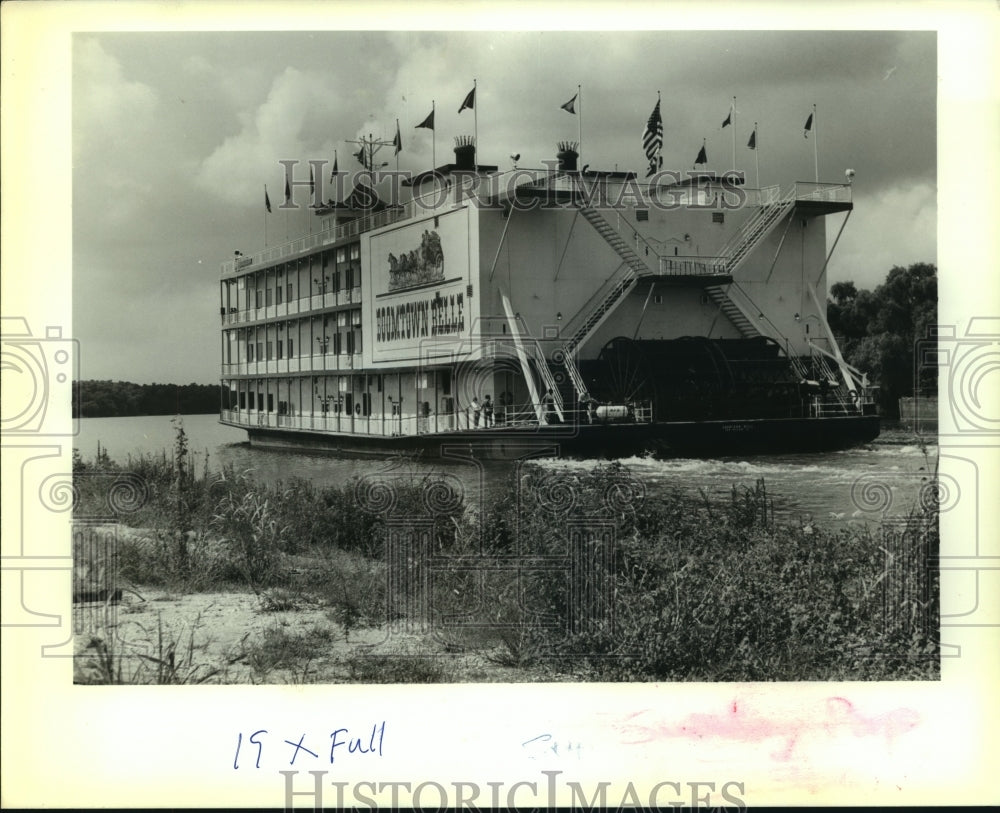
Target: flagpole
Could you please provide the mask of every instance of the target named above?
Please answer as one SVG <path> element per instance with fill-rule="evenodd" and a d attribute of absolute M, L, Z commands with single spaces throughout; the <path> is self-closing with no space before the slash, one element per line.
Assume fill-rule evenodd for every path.
<path fill-rule="evenodd" d="M 473 169 L 478 172 L 478 114 L 479 102 L 477 90 L 477 81 L 474 77 L 474 86 L 473 95 L 474 103 L 473 107 L 474 113 L 474 165 Z"/>
<path fill-rule="evenodd" d="M 754 122 L 754 145 L 756 176 L 756 185 L 758 190 L 760 189 L 759 170 L 759 142 L 758 123 Z"/>
<path fill-rule="evenodd" d="M 818 120 L 816 106 L 814 103 L 813 118 L 814 150 L 815 183 L 819 183 L 818 166 Z"/>
<path fill-rule="evenodd" d="M 736 160 L 736 120 L 737 116 L 736 105 L 736 97 L 734 94 L 733 99 L 733 131 L 732 135 L 733 143 L 733 170 L 735 171 L 737 167 Z"/>
<path fill-rule="evenodd" d="M 583 166 L 582 135 L 582 86 L 578 84 L 578 92 L 577 97 L 579 109 L 578 116 L 578 158 L 579 159 L 581 171 Z"/>
<path fill-rule="evenodd" d="M 396 135 L 397 137 L 397 142 L 395 152 L 395 167 L 398 178 L 399 167 L 398 156 L 401 145 L 401 137 L 398 118 L 396 119 L 397 129 Z"/>
<path fill-rule="evenodd" d="M 435 106 L 435 101 L 432 99 L 432 122 L 434 125 L 432 128 L 432 171 L 436 169 L 436 129 Z"/>
<path fill-rule="evenodd" d="M 267 246 L 267 208 L 265 205 L 264 216 L 264 233 L 265 249 Z M 265 202 L 269 201 L 266 184 L 264 184 L 265 190 Z"/>

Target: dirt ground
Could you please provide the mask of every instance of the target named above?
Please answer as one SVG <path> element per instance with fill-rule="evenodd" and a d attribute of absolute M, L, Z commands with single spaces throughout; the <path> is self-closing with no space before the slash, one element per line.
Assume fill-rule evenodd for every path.
<path fill-rule="evenodd" d="M 250 592 L 172 594 L 160 588 L 123 589 L 120 603 L 93 602 L 74 604 L 76 630 L 84 630 L 75 637 L 75 683 L 269 683 L 530 682 L 574 679 L 539 664 L 514 666 L 498 663 L 497 646 L 468 647 L 456 642 L 456 635 L 422 634 L 383 626 L 351 629 L 348 633 L 320 606 L 304 606 L 283 610 L 265 609 L 268 603 Z"/>

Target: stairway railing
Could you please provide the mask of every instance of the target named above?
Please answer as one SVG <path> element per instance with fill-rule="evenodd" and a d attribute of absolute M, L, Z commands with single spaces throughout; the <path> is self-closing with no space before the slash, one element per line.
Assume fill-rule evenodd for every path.
<path fill-rule="evenodd" d="M 719 254 L 726 258 L 725 272 L 732 275 L 740 264 L 790 209 L 796 200 L 794 187 L 777 203 L 763 204 L 756 213 L 745 221 L 740 228 L 720 250 Z"/>

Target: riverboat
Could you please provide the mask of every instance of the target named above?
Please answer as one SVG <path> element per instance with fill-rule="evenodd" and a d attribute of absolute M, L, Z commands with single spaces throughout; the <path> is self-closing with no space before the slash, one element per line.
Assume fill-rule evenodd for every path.
<path fill-rule="evenodd" d="M 852 183 L 795 183 L 788 187 L 747 188 L 737 173 L 660 173 L 642 181 L 635 173 L 579 168 L 576 143 L 560 143 L 556 158 L 538 170 L 480 165 L 472 137 L 456 139 L 454 162 L 408 179 L 405 203 L 381 192 L 375 172 L 354 181 L 350 193 L 315 204 L 311 234 L 224 262 L 220 279 L 222 423 L 247 430 L 251 445 L 324 449 L 346 454 L 515 457 L 530 455 L 617 456 L 646 453 L 718 454 L 845 447 L 870 441 L 880 432 L 873 389 L 864 373 L 847 364 L 826 319 L 827 217 L 852 212 Z"/>

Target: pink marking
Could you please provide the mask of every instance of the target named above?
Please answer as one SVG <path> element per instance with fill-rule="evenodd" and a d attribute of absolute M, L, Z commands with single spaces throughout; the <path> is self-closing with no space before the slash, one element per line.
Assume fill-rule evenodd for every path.
<path fill-rule="evenodd" d="M 623 736 L 625 744 L 636 744 L 671 738 L 698 739 L 718 738 L 738 742 L 761 743 L 769 739 L 783 739 L 785 746 L 773 754 L 779 761 L 787 761 L 803 735 L 823 733 L 830 737 L 848 734 L 858 737 L 871 736 L 885 736 L 887 745 L 891 746 L 895 739 L 918 726 L 921 721 L 919 714 L 911 708 L 900 707 L 868 717 L 858 712 L 850 701 L 835 695 L 826 699 L 821 707 L 809 710 L 793 718 L 759 716 L 743 710 L 734 699 L 725 714 L 693 713 L 675 723 L 652 721 L 644 723 L 638 719 L 645 714 L 645 710 L 627 715 L 616 727 Z"/>

